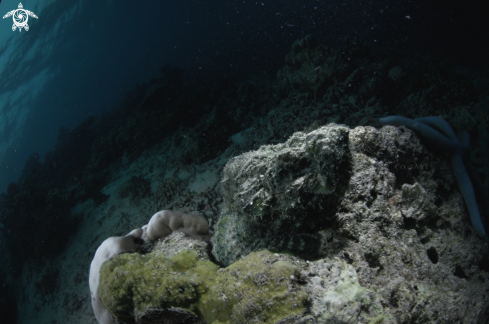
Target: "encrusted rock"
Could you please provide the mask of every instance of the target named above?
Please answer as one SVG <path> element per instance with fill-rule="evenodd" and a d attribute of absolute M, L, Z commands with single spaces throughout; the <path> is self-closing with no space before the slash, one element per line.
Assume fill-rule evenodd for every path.
<path fill-rule="evenodd" d="M 475 234 L 471 226 L 448 159 L 444 156 L 427 149 L 414 133 L 403 127 L 357 127 L 353 129 L 333 124 L 308 133 L 296 133 L 285 143 L 261 148 L 232 159 L 224 169 L 222 183 L 224 205 L 218 221 L 214 227 L 213 254 L 219 262 L 229 264 L 252 251 L 266 247 L 278 250 L 288 250 L 303 256 L 313 256 L 314 260 L 301 269 L 309 299 L 313 323 L 335 322 L 350 323 L 400 323 L 415 322 L 438 323 L 483 323 L 489 319 L 489 257 L 488 247 Z"/>
<path fill-rule="evenodd" d="M 319 237 L 315 233 L 334 217 L 341 196 L 348 182 L 350 163 L 348 144 L 348 127 L 333 125 L 308 133 L 296 133 L 283 144 L 263 146 L 256 151 L 246 153 L 230 160 L 224 169 L 221 183 L 225 207 L 217 225 L 212 241 L 214 248 L 213 253 L 222 264 L 228 265 L 251 252 L 259 249 L 280 250 L 290 250 L 305 257 L 314 257 L 320 245 Z"/>
<path fill-rule="evenodd" d="M 305 290 L 305 282 L 299 273 L 306 263 L 291 256 L 274 254 L 267 251 L 254 252 L 226 268 L 220 269 L 210 261 L 199 260 L 196 252 L 192 250 L 184 250 L 171 257 L 165 255 L 158 249 L 146 255 L 132 254 L 123 254 L 113 258 L 104 263 L 101 270 L 101 278 L 99 290 L 100 299 L 118 323 L 123 324 L 137 323 L 142 324 L 165 323 L 170 324 L 233 323 L 240 324 L 263 323 L 303 323 L 294 320 L 301 319 L 306 310 L 308 295 Z"/>

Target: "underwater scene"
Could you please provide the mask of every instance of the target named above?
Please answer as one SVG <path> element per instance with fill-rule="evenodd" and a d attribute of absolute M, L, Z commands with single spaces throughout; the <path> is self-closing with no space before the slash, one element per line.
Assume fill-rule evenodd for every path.
<path fill-rule="evenodd" d="M 481 0 L 208 0 L 154 1 L 100 0 L 0 0 L 0 293 L 0 322 L 12 324 L 349 324 L 489 323 L 489 33 L 489 2 Z"/>

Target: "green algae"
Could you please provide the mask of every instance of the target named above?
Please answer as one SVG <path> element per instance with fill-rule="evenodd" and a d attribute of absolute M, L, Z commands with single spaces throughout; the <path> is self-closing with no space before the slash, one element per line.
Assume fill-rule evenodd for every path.
<path fill-rule="evenodd" d="M 144 255 L 134 254 L 122 254 L 105 262 L 100 269 L 99 295 L 105 306 L 119 323 L 134 323 L 134 319 L 143 314 L 147 309 L 154 308 L 160 309 L 177 307 L 190 311 L 210 324 L 234 324 L 260 322 L 275 323 L 290 316 L 301 315 L 304 311 L 308 295 L 297 282 L 299 268 L 267 251 L 254 252 L 226 268 L 220 269 L 212 262 L 199 260 L 196 252 L 185 250 L 168 259 L 160 250 Z"/>
<path fill-rule="evenodd" d="M 290 316 L 302 314 L 305 310 L 304 305 L 308 296 L 295 281 L 298 274 L 299 269 L 288 261 L 281 261 L 269 251 L 260 251 L 252 253 L 224 269 L 220 270 L 216 282 L 200 300 L 200 308 L 204 319 L 207 323 L 216 324 L 221 323 L 230 324 L 262 322 L 273 323 Z"/>
<path fill-rule="evenodd" d="M 172 306 L 179 307 L 192 312 L 198 312 L 197 305 L 199 299 L 207 290 L 210 283 L 215 278 L 217 271 L 217 266 L 211 262 L 198 260 L 198 254 L 193 251 L 183 251 L 168 259 L 160 250 L 144 255 L 140 255 L 136 253 L 128 254 L 122 254 L 105 262 L 101 268 L 100 273 L 99 296 L 105 306 L 118 322 L 125 323 L 134 322 L 134 318 L 142 314 L 149 308 L 168 308 Z"/>

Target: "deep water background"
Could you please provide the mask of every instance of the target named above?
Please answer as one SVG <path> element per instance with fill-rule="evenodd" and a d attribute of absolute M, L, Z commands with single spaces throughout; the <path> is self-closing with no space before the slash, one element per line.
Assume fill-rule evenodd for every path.
<path fill-rule="evenodd" d="M 26 0 L 23 7 L 37 14 L 39 19 L 29 18 L 30 31 L 12 32 L 12 18 L 0 20 L 0 191 L 4 192 L 9 182 L 16 181 L 28 156 L 36 152 L 41 156 L 53 149 L 60 127 L 70 130 L 90 115 L 97 116 L 120 103 L 126 92 L 138 84 L 159 76 L 160 68 L 165 65 L 176 65 L 184 70 L 188 78 L 226 78 L 230 80 L 245 79 L 262 75 L 273 76 L 282 65 L 284 58 L 294 40 L 312 33 L 319 42 L 328 46 L 338 46 L 347 35 L 386 47 L 404 48 L 419 51 L 425 55 L 440 54 L 477 71 L 487 62 L 488 52 L 486 44 L 489 28 L 487 21 L 488 3 L 483 1 L 388 1 L 316 0 L 294 1 L 144 1 L 36 1 Z M 19 5 L 17 1 L 3 0 L 0 5 L 2 16 Z"/>

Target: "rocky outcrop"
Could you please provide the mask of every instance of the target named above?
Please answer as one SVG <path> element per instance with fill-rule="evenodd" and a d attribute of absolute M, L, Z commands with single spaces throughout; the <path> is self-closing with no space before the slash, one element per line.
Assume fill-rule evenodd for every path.
<path fill-rule="evenodd" d="M 122 254 L 108 260 L 100 267 L 99 299 L 118 323 L 171 323 L 244 324 L 264 322 L 278 324 L 360 323 L 485 323 L 489 317 L 489 299 L 488 248 L 476 235 L 470 224 L 449 163 L 445 157 L 431 153 L 411 130 L 403 127 L 358 127 L 351 129 L 343 125 L 331 124 L 307 133 L 297 132 L 282 144 L 265 146 L 231 159 L 224 168 L 221 184 L 223 203 L 211 240 L 214 258 L 207 256 L 207 243 L 203 240 L 193 240 L 180 233 L 174 233 L 142 253 Z"/>
<path fill-rule="evenodd" d="M 353 128 L 332 124 L 308 133 L 295 133 L 286 143 L 263 147 L 230 160 L 223 171 L 222 188 L 224 205 L 215 228 L 213 254 L 220 263 L 230 264 L 253 251 L 264 249 L 287 251 L 314 260 L 302 268 L 311 303 L 310 312 L 311 322 L 340 321 L 346 323 L 388 322 L 483 323 L 489 318 L 489 301 L 486 296 L 489 289 L 488 247 L 477 237 L 470 224 L 448 160 L 444 156 L 430 153 L 413 132 L 403 127 L 357 127 Z"/>

